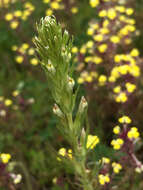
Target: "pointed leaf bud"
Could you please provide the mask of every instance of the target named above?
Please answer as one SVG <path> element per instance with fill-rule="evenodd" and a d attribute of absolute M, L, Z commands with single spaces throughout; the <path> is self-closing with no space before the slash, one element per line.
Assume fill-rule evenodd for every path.
<path fill-rule="evenodd" d="M 71 91 L 72 90 L 75 84 L 75 82 L 73 78 L 69 77 L 68 78 L 68 87 Z"/>
<path fill-rule="evenodd" d="M 63 113 L 62 112 L 56 103 L 55 105 L 54 103 L 53 110 L 54 114 L 58 116 L 59 117 L 63 117 Z"/>
<path fill-rule="evenodd" d="M 82 113 L 88 105 L 88 104 L 85 98 L 83 97 L 85 96 L 82 96 L 79 106 L 79 112 L 81 112 Z"/>

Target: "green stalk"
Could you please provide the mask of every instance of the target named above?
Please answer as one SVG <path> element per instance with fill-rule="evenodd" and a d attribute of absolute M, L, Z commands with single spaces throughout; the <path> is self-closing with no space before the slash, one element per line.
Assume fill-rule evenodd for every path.
<path fill-rule="evenodd" d="M 62 32 L 61 25 L 57 23 L 55 17 L 45 17 L 44 19 L 42 18 L 40 22 L 37 26 L 38 33 L 38 37 L 35 37 L 35 44 L 37 48 L 37 51 L 41 58 L 40 62 L 41 62 L 42 66 L 46 72 L 47 77 L 49 82 L 49 88 L 53 97 L 55 104 L 53 108 L 53 112 L 57 115 L 61 123 L 61 130 L 65 136 L 64 136 L 67 140 L 71 146 L 73 153 L 74 158 L 73 163 L 73 167 L 75 168 L 75 172 L 78 176 L 82 185 L 84 190 L 93 190 L 92 184 L 89 179 L 88 175 L 86 171 L 86 154 L 81 156 L 81 150 L 85 150 L 84 145 L 86 140 L 84 137 L 80 143 L 80 137 L 81 137 L 83 121 L 85 120 L 85 115 L 87 103 L 84 97 L 82 97 L 74 120 L 73 119 L 73 111 L 75 107 L 75 103 L 78 90 L 73 94 L 73 90 L 75 83 L 72 77 L 72 71 L 73 67 L 71 63 L 70 65 L 71 59 L 71 54 L 72 42 L 67 31 Z"/>
<path fill-rule="evenodd" d="M 20 169 L 21 167 L 21 169 L 23 172 L 25 178 L 27 190 L 33 190 L 30 180 L 30 177 L 26 167 L 25 166 L 22 162 L 13 162 L 13 164 L 12 162 L 13 166 L 18 166 Z"/>

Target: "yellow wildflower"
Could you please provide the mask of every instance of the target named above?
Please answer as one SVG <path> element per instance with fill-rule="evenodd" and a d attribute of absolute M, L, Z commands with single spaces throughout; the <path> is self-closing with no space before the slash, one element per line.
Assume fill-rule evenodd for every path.
<path fill-rule="evenodd" d="M 114 173 L 119 173 L 122 168 L 121 164 L 114 162 L 113 161 L 112 165 Z"/>
<path fill-rule="evenodd" d="M 13 91 L 12 95 L 15 97 L 19 95 L 20 92 L 18 90 L 14 90 L 16 91 Z"/>
<path fill-rule="evenodd" d="M 107 13 L 107 17 L 112 20 L 114 20 L 116 18 L 117 14 L 115 9 L 114 8 L 110 8 Z"/>
<path fill-rule="evenodd" d="M 139 50 L 135 48 L 130 52 L 130 55 L 134 57 L 140 56 L 139 55 Z"/>
<path fill-rule="evenodd" d="M 107 11 L 105 10 L 101 10 L 99 13 L 99 17 L 103 17 L 107 16 Z"/>
<path fill-rule="evenodd" d="M 102 163 L 107 164 L 111 163 L 110 162 L 110 159 L 105 157 L 102 157 L 102 161 L 101 159 Z"/>
<path fill-rule="evenodd" d="M 103 62 L 102 58 L 97 56 L 94 56 L 93 58 L 93 62 L 97 64 L 99 64 Z"/>
<path fill-rule="evenodd" d="M 30 55 L 34 55 L 35 51 L 34 48 L 30 48 L 28 51 L 29 56 Z"/>
<path fill-rule="evenodd" d="M 5 106 L 9 106 L 12 105 L 13 102 L 11 101 L 13 100 L 7 99 L 4 101 Z"/>
<path fill-rule="evenodd" d="M 2 153 L 1 155 L 0 153 L 0 157 L 3 163 L 6 164 L 8 163 L 11 158 L 11 155 L 9 154 Z"/>
<path fill-rule="evenodd" d="M 127 16 L 128 15 L 132 15 L 134 11 L 132 8 L 127 8 L 126 11 Z"/>
<path fill-rule="evenodd" d="M 36 58 L 32 58 L 30 61 L 31 64 L 35 66 L 38 64 L 38 60 Z"/>
<path fill-rule="evenodd" d="M 94 29 L 92 28 L 88 28 L 87 33 L 87 35 L 93 35 L 94 33 Z"/>
<path fill-rule="evenodd" d="M 118 94 L 118 92 L 119 94 L 121 90 L 121 86 L 116 86 L 113 90 L 113 92 Z"/>
<path fill-rule="evenodd" d="M 111 144 L 115 150 L 119 150 L 123 144 L 124 143 L 123 139 L 119 138 L 115 140 L 113 140 L 112 139 Z"/>
<path fill-rule="evenodd" d="M 74 46 L 71 51 L 73 52 L 71 53 L 77 53 L 78 52 L 78 48 L 75 46 Z"/>
<path fill-rule="evenodd" d="M 49 9 L 46 10 L 46 16 L 51 16 L 53 14 L 53 10 L 49 8 Z"/>
<path fill-rule="evenodd" d="M 94 34 L 93 39 L 96 41 L 101 42 L 103 39 L 103 35 L 99 34 L 95 35 Z"/>
<path fill-rule="evenodd" d="M 120 132 L 120 127 L 119 126 L 115 126 L 113 129 L 113 133 L 115 134 L 119 134 Z"/>
<path fill-rule="evenodd" d="M 93 149 L 99 142 L 99 138 L 97 136 L 89 135 L 88 134 L 86 148 L 89 149 Z"/>
<path fill-rule="evenodd" d="M 13 19 L 13 14 L 9 13 L 5 15 L 5 20 L 10 21 Z"/>
<path fill-rule="evenodd" d="M 132 127 L 128 133 L 127 134 L 128 138 L 131 139 L 135 139 L 139 137 L 140 135 L 137 128 L 136 127 Z"/>
<path fill-rule="evenodd" d="M 52 3 L 51 1 L 51 5 L 50 3 L 52 9 L 55 9 L 56 10 L 60 8 L 60 6 L 58 2 L 54 1 Z"/>
<path fill-rule="evenodd" d="M 72 13 L 75 14 L 78 12 L 78 8 L 76 7 L 72 7 L 71 10 Z"/>
<path fill-rule="evenodd" d="M 100 53 L 104 53 L 106 51 L 108 46 L 106 45 L 108 44 L 102 44 L 97 47 Z"/>
<path fill-rule="evenodd" d="M 109 183 L 110 181 L 110 179 L 109 174 L 104 175 L 102 174 L 101 174 L 97 177 L 99 178 L 99 182 L 101 185 L 105 185 L 105 183 Z"/>
<path fill-rule="evenodd" d="M 111 42 L 116 44 L 120 42 L 120 38 L 117 36 L 112 36 L 110 39 Z"/>
<path fill-rule="evenodd" d="M 23 62 L 24 58 L 24 57 L 19 55 L 18 57 L 17 55 L 15 59 L 17 63 L 21 64 Z"/>
<path fill-rule="evenodd" d="M 100 2 L 98 1 L 100 0 L 90 0 L 90 2 L 89 2 L 91 7 L 94 8 L 98 6 Z"/>
<path fill-rule="evenodd" d="M 84 83 L 84 79 L 81 77 L 79 77 L 77 81 L 80 85 L 81 84 Z"/>
<path fill-rule="evenodd" d="M 127 116 L 122 116 L 122 117 L 118 119 L 119 123 L 124 123 L 129 124 L 133 121 Z"/>
<path fill-rule="evenodd" d="M 116 98 L 116 102 L 118 102 L 125 103 L 128 99 L 126 95 L 126 93 L 122 92 L 120 93 L 119 94 Z"/>
<path fill-rule="evenodd" d="M 100 75 L 98 79 L 99 83 L 103 85 L 103 83 L 104 85 L 107 80 L 107 77 L 104 75 Z"/>
<path fill-rule="evenodd" d="M 10 23 L 10 27 L 13 29 L 16 29 L 18 27 L 19 23 L 18 21 L 13 21 Z"/>
<path fill-rule="evenodd" d="M 14 12 L 14 16 L 17 17 L 21 17 L 22 15 L 22 11 L 18 10 Z"/>
<path fill-rule="evenodd" d="M 136 85 L 132 84 L 128 82 L 128 83 L 125 84 L 126 87 L 128 92 L 130 93 L 134 92 L 135 88 L 136 90 Z"/>
<path fill-rule="evenodd" d="M 92 48 L 94 44 L 94 42 L 90 40 L 90 42 L 89 40 L 86 44 L 87 48 Z"/>

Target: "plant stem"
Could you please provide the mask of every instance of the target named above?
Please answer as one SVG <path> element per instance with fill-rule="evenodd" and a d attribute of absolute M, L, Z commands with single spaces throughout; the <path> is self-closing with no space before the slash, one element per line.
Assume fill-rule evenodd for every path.
<path fill-rule="evenodd" d="M 33 189 L 31 183 L 30 184 L 30 179 L 29 174 L 26 168 L 22 162 L 16 162 L 16 165 L 20 167 L 22 170 L 25 176 L 26 182 L 27 190 L 32 190 Z"/>
<path fill-rule="evenodd" d="M 79 162 L 79 158 L 80 154 L 79 156 L 78 145 L 78 140 L 74 133 L 73 124 L 73 122 L 72 113 L 67 115 L 68 121 L 67 125 L 68 125 L 71 130 L 71 136 L 70 134 L 72 141 L 72 147 L 74 151 L 76 156 L 77 156 L 77 159 L 78 167 L 81 168 L 81 173 L 77 173 L 79 174 L 81 178 L 81 182 L 83 186 L 83 189 L 86 190 L 93 190 L 93 187 L 89 180 L 86 170 L 85 161 L 85 157 L 84 160 L 80 161 Z"/>

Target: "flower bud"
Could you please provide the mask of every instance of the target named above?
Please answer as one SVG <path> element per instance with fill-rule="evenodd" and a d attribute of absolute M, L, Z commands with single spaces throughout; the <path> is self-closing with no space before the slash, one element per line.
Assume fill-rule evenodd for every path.
<path fill-rule="evenodd" d="M 79 106 L 79 112 L 83 112 L 88 105 L 88 104 L 85 98 L 83 97 L 85 96 L 82 96 Z"/>
<path fill-rule="evenodd" d="M 46 16 L 44 20 L 46 23 L 45 24 L 47 23 L 50 24 L 48 23 L 53 24 L 54 22 L 54 18 L 50 16 Z"/>
<path fill-rule="evenodd" d="M 86 137 L 86 133 L 84 128 L 82 128 L 81 134 L 82 138 L 85 138 Z"/>
<path fill-rule="evenodd" d="M 68 31 L 66 29 L 64 32 L 64 35 L 68 37 L 69 35 Z"/>
<path fill-rule="evenodd" d="M 86 133 L 84 128 L 82 128 L 81 132 L 81 136 L 80 141 L 81 145 L 85 145 L 84 144 L 86 137 Z M 85 155 L 84 148 L 82 151 L 82 155 Z"/>
<path fill-rule="evenodd" d="M 69 61 L 71 58 L 71 53 L 69 53 L 68 55 Z"/>
<path fill-rule="evenodd" d="M 75 81 L 72 79 L 74 78 L 68 77 L 68 86 L 70 90 L 72 90 L 75 84 Z"/>
<path fill-rule="evenodd" d="M 54 74 L 56 70 L 55 69 L 50 60 L 49 60 L 47 65 L 46 66 L 47 70 L 52 73 Z"/>
<path fill-rule="evenodd" d="M 143 165 L 141 165 L 137 167 L 136 166 L 135 171 L 138 173 L 142 173 L 143 171 Z"/>
<path fill-rule="evenodd" d="M 53 110 L 54 114 L 58 116 L 59 117 L 63 117 L 63 113 L 62 112 L 56 103 L 55 105 L 54 103 Z"/>

